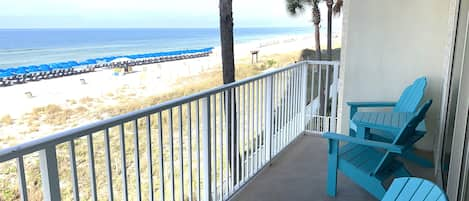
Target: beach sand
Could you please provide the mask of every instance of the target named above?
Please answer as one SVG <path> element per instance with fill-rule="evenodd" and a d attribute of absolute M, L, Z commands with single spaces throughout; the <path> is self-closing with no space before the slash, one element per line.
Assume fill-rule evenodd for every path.
<path fill-rule="evenodd" d="M 181 78 L 193 76 L 212 71 L 221 71 L 221 61 L 220 50 L 218 46 L 210 56 L 201 58 L 138 66 L 133 68 L 133 72 L 122 76 L 114 76 L 112 70 L 99 70 L 95 72 L 22 84 L 6 87 L 0 87 L 1 100 L 0 105 L 0 147 L 1 148 L 57 132 L 61 130 L 68 129 L 107 117 L 106 114 L 98 115 L 97 119 L 91 119 L 85 114 L 83 118 L 67 119 L 59 126 L 52 126 L 45 123 L 41 116 L 35 113 L 47 113 L 44 108 L 60 108 L 60 112 L 69 109 L 83 108 L 82 112 L 89 112 L 94 108 L 102 106 L 110 107 L 124 102 L 118 99 L 126 98 L 131 101 L 140 98 L 155 96 L 169 92 L 175 88 L 184 88 L 186 83 L 180 83 Z M 243 44 L 235 45 L 235 58 L 238 64 L 251 62 L 251 50 L 259 50 L 259 57 L 264 57 L 269 55 L 296 52 L 313 47 L 314 41 L 313 37 L 304 35 L 269 39 Z M 66 111 L 60 115 L 67 115 Z M 53 116 L 58 114 L 48 114 Z"/>

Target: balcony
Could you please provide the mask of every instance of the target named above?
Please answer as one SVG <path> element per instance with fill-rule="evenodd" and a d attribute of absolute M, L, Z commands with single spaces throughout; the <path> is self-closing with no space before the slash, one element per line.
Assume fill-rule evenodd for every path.
<path fill-rule="evenodd" d="M 6 172 L 0 179 L 9 184 L 4 187 L 23 200 L 220 200 L 329 200 L 325 192 L 325 183 L 327 171 L 327 142 L 318 136 L 325 131 L 335 131 L 337 126 L 337 101 L 339 73 L 339 62 L 302 61 L 280 69 L 262 74 L 203 92 L 163 103 L 147 108 L 15 146 L 0 151 L 0 166 Z M 335 200 L 374 200 L 371 196 L 343 176 L 339 176 L 339 196 Z M 431 178 L 431 171 L 412 167 L 417 176 Z"/>

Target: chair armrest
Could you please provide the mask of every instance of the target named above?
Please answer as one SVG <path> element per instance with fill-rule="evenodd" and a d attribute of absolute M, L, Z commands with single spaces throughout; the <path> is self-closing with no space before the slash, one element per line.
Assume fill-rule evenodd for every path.
<path fill-rule="evenodd" d="M 403 153 L 405 149 L 405 147 L 404 146 L 396 145 L 388 143 L 375 141 L 362 139 L 339 134 L 335 133 L 333 133 L 327 132 L 329 133 L 324 133 L 322 137 L 327 138 L 330 140 L 334 140 L 343 141 L 351 143 L 356 144 L 373 147 L 385 149 L 391 152 L 396 153 Z"/>
<path fill-rule="evenodd" d="M 394 107 L 396 104 L 396 102 L 347 102 L 347 105 L 350 106 L 350 120 L 352 119 L 354 114 L 358 111 L 358 108 L 363 107 Z"/>
<path fill-rule="evenodd" d="M 352 107 L 392 107 L 396 105 L 396 102 L 347 102 L 347 106 L 348 105 Z"/>

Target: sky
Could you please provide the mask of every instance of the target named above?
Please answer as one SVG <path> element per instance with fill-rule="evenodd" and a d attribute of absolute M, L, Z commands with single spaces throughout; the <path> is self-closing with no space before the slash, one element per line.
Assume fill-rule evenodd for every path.
<path fill-rule="evenodd" d="M 0 28 L 154 28 L 158 27 L 173 28 L 183 27 L 202 28 L 218 27 L 218 0 L 0 0 L 0 6 L 2 10 L 0 14 Z M 234 27 L 303 27 L 312 26 L 310 11 L 295 17 L 290 16 L 286 11 L 285 0 L 233 0 Z"/>

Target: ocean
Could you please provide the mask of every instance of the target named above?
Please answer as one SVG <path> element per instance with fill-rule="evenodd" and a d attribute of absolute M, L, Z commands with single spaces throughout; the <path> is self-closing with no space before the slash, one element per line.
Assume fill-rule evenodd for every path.
<path fill-rule="evenodd" d="M 180 28 L 176 29 L 162 28 L 155 28 L 153 29 L 0 29 L 0 68 L 5 68 L 61 62 L 73 60 L 78 61 L 99 57 L 124 55 L 179 50 L 212 47 L 220 47 L 219 30 L 215 28 Z M 313 34 L 313 28 L 236 28 L 234 34 L 235 40 L 235 44 L 245 43 L 258 40 L 287 36 Z"/>

